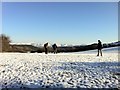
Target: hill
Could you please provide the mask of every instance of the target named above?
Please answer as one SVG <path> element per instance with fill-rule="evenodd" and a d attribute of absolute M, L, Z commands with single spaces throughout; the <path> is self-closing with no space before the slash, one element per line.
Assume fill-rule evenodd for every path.
<path fill-rule="evenodd" d="M 10 48 L 9 52 L 20 52 L 24 53 L 29 52 L 33 53 L 37 52 L 40 53 L 44 52 L 44 47 L 42 46 L 39 47 L 35 46 L 28 44 L 30 45 L 26 44 L 10 44 Z M 67 46 L 58 46 L 58 52 L 75 52 L 84 51 L 97 49 L 97 43 L 93 43 L 95 44 L 85 45 L 81 45 Z M 120 46 L 120 41 L 116 42 L 114 42 L 106 44 L 103 44 L 103 48 L 113 47 L 118 46 Z M 53 52 L 53 50 L 51 46 L 49 46 L 48 49 L 49 52 Z"/>

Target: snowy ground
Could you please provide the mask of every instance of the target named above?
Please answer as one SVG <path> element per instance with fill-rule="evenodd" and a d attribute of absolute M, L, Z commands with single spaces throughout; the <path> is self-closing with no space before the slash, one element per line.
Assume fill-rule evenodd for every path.
<path fill-rule="evenodd" d="M 46 55 L 43 53 L 0 53 L 0 88 L 22 88 L 26 89 L 33 88 L 118 88 L 119 86 L 119 81 L 120 67 L 120 63 L 118 60 L 118 53 L 117 49 L 114 48 L 110 50 L 106 49 L 103 50 L 103 56 L 97 57 L 96 54 L 96 50 L 92 51 L 88 51 L 76 53 L 66 53 L 50 54 Z M 115 49 L 114 51 L 112 50 Z"/>

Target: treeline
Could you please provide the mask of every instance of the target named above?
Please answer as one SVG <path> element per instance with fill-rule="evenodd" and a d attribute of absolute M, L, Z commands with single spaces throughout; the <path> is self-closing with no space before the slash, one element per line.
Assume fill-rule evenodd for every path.
<path fill-rule="evenodd" d="M 16 52 L 27 53 L 25 52 L 35 53 L 36 52 L 41 53 L 45 51 L 44 48 L 45 47 L 38 47 L 31 45 L 11 45 L 10 43 L 11 41 L 9 37 L 5 35 L 1 34 L 0 37 L 0 52 Z M 58 53 L 63 52 L 76 52 L 90 50 L 97 49 L 97 43 L 94 43 L 94 44 L 82 46 L 59 46 L 57 49 Z M 116 46 L 120 46 L 120 41 L 118 42 L 106 44 L 103 44 L 103 48 L 113 47 Z M 51 53 L 53 52 L 53 49 L 50 45 L 48 48 L 48 52 Z"/>
<path fill-rule="evenodd" d="M 94 44 L 82 46 L 61 46 L 63 47 L 59 46 L 57 49 L 57 51 L 58 53 L 63 52 L 75 52 L 84 51 L 97 49 L 97 43 Z M 13 49 L 12 52 L 19 52 L 26 53 L 24 52 L 37 53 L 35 52 L 40 53 L 45 52 L 44 47 L 37 47 L 30 45 L 12 45 Z M 114 47 L 116 46 L 120 46 L 120 44 L 103 44 L 103 48 Z M 53 53 L 53 49 L 50 45 L 48 48 L 48 52 L 51 53 Z"/>
<path fill-rule="evenodd" d="M 40 53 L 45 52 L 44 47 L 37 47 L 30 45 L 11 45 L 12 49 L 12 50 L 8 52 L 18 52 L 27 53 L 25 52 L 36 53 L 34 52 Z M 63 52 L 75 52 L 89 50 L 97 49 L 97 44 L 92 44 L 94 45 L 80 46 L 70 46 L 58 47 L 57 50 L 58 53 Z M 50 45 L 48 48 L 48 52 L 51 53 L 53 53 L 53 49 Z"/>

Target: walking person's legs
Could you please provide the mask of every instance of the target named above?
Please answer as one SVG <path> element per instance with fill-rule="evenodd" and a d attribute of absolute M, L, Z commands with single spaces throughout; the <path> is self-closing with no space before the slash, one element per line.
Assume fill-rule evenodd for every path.
<path fill-rule="evenodd" d="M 98 48 L 98 52 L 97 56 L 99 56 L 99 50 Z"/>
<path fill-rule="evenodd" d="M 55 53 L 57 54 L 57 49 L 55 49 Z"/>
<path fill-rule="evenodd" d="M 100 53 L 102 57 L 102 50 L 100 48 Z"/>
<path fill-rule="evenodd" d="M 46 53 L 46 47 L 45 49 L 45 55 Z"/>
<path fill-rule="evenodd" d="M 45 54 L 49 53 L 48 52 L 46 47 L 45 50 Z"/>
<path fill-rule="evenodd" d="M 53 53 L 55 54 L 55 49 L 53 49 Z"/>
<path fill-rule="evenodd" d="M 48 54 L 48 49 L 46 47 L 46 54 Z"/>

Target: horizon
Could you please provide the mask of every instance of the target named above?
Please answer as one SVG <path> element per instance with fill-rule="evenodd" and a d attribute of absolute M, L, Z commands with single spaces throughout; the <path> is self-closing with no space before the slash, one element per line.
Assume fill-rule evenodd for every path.
<path fill-rule="evenodd" d="M 54 44 L 57 44 L 57 46 L 78 46 L 76 45 L 80 46 L 79 45 L 81 46 L 84 45 L 82 46 L 87 45 L 97 44 L 97 42 L 95 42 L 87 44 L 73 44 L 59 43 L 49 43 L 48 41 L 48 46 L 50 46 Z M 45 43 L 16 43 L 10 42 L 11 45 L 27 45 L 40 46 L 44 46 Z M 115 43 L 119 43 L 120 41 L 118 40 L 119 41 L 106 42 L 101 43 L 103 44 L 108 44 Z"/>
<path fill-rule="evenodd" d="M 116 2 L 77 2 L 79 3 L 71 2 L 22 2 L 3 2 L 2 5 L 2 19 L 3 31 L 2 29 L 3 34 L 5 34 L 9 36 L 12 41 L 12 43 L 44 43 L 48 42 L 50 43 L 69 44 L 86 44 L 95 43 L 99 39 L 104 43 L 118 41 L 118 3 Z"/>

